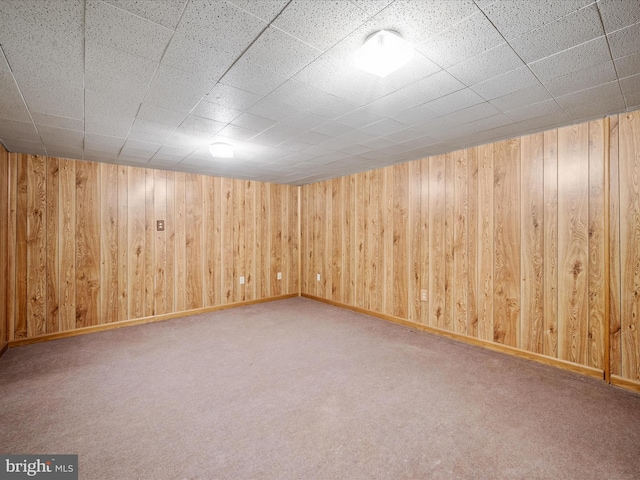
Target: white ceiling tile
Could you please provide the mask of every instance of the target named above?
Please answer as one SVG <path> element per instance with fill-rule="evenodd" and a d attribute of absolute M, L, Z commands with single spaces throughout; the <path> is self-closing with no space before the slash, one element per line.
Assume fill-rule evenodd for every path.
<path fill-rule="evenodd" d="M 317 145 L 324 142 L 329 140 L 331 137 L 322 134 L 317 132 L 312 131 L 308 131 L 299 135 L 295 137 L 295 139 L 313 146 L 313 145 Z"/>
<path fill-rule="evenodd" d="M 83 120 L 75 118 L 71 118 L 49 115 L 37 112 L 32 112 L 33 121 L 38 126 L 43 125 L 74 130 L 81 130 L 84 128 L 84 124 Z M 2 107 L 0 105 L 0 111 L 2 111 Z M 0 96 L 0 103 L 2 101 Z"/>
<path fill-rule="evenodd" d="M 597 101 L 601 101 L 605 99 L 610 99 L 615 97 L 621 95 L 620 87 L 618 82 L 614 81 L 603 85 L 555 98 L 562 108 L 571 108 L 578 107 L 583 103 L 592 103 Z"/>
<path fill-rule="evenodd" d="M 445 30 L 420 45 L 419 49 L 424 55 L 442 68 L 446 68 L 456 64 L 498 45 L 504 42 L 503 38 L 482 12 L 478 12 Z"/>
<path fill-rule="evenodd" d="M 38 127 L 38 132 L 43 142 L 46 146 L 50 145 L 65 146 L 82 149 L 83 145 L 84 135 L 84 131 L 71 130 L 42 125 Z"/>
<path fill-rule="evenodd" d="M 640 52 L 633 54 L 622 57 L 615 60 L 615 65 L 617 73 L 620 78 L 625 77 L 640 73 Z"/>
<path fill-rule="evenodd" d="M 407 125 L 416 125 L 421 124 L 429 120 L 441 115 L 428 107 L 427 104 L 422 104 L 402 111 L 391 117 L 395 120 Z"/>
<path fill-rule="evenodd" d="M 283 149 L 287 151 L 299 152 L 311 146 L 310 144 L 297 140 L 297 138 L 293 138 L 295 139 L 288 140 L 278 145 L 278 148 Z"/>
<path fill-rule="evenodd" d="M 237 57 L 237 52 L 227 52 L 223 45 L 213 42 L 206 42 L 199 38 L 193 38 L 177 32 L 173 37 L 165 53 L 162 58 L 162 64 L 206 78 L 211 82 L 215 83 L 233 63 Z"/>
<path fill-rule="evenodd" d="M 210 137 L 220 132 L 225 126 L 226 124 L 194 115 L 189 115 L 178 129 L 182 132 L 190 132 L 198 134 L 203 134 Z"/>
<path fill-rule="evenodd" d="M 104 0 L 104 1 L 124 10 L 171 29 L 175 29 L 188 0 Z"/>
<path fill-rule="evenodd" d="M 127 139 L 155 143 L 161 143 L 173 133 L 178 126 L 179 125 L 171 126 L 157 123 L 157 122 L 136 118 L 132 126 Z"/>
<path fill-rule="evenodd" d="M 615 59 L 636 53 L 640 50 L 640 23 L 638 23 L 607 35 L 607 37 L 613 58 Z"/>
<path fill-rule="evenodd" d="M 488 2 L 480 6 L 491 21 L 505 37 L 509 40 L 550 23 L 579 9 L 594 1 L 592 0 L 564 0 L 560 1 L 552 0 L 509 0 L 503 1 Z"/>
<path fill-rule="evenodd" d="M 601 64 L 610 60 L 609 49 L 605 37 L 600 37 L 559 53 L 542 59 L 528 65 L 535 75 L 543 82 L 575 72 L 579 71 L 591 66 Z"/>
<path fill-rule="evenodd" d="M 491 100 L 490 102 L 500 110 L 504 112 L 518 108 L 523 106 L 541 102 L 550 99 L 551 96 L 545 87 L 542 84 L 538 83 L 534 85 Z"/>
<path fill-rule="evenodd" d="M 98 134 L 87 133 L 84 138 L 85 148 L 87 148 L 98 151 L 113 152 L 118 153 L 124 144 L 126 140 L 125 138 L 112 137 Z"/>
<path fill-rule="evenodd" d="M 386 136 L 395 132 L 406 129 L 405 125 L 401 123 L 391 119 L 385 119 L 363 127 L 362 126 L 361 130 L 371 135 Z"/>
<path fill-rule="evenodd" d="M 219 80 L 223 84 L 231 86 L 260 95 L 264 96 L 268 94 L 286 81 L 287 77 L 250 63 L 242 58 Z"/>
<path fill-rule="evenodd" d="M 140 107 L 137 114 L 136 119 L 145 120 L 166 126 L 176 127 L 180 125 L 188 115 L 183 112 L 178 112 L 163 108 L 146 101 L 144 101 Z"/>
<path fill-rule="evenodd" d="M 626 95 L 640 91 L 640 74 L 632 76 L 620 79 L 620 86 L 624 95 Z"/>
<path fill-rule="evenodd" d="M 50 115 L 74 118 L 83 118 L 84 104 L 83 99 L 84 95 L 82 90 L 66 88 L 66 85 L 51 84 L 47 81 L 43 81 L 40 85 L 36 86 L 26 85 L 22 86 L 21 90 L 29 110 Z"/>
<path fill-rule="evenodd" d="M 508 72 L 524 65 L 522 61 L 507 43 L 503 43 L 495 47 L 481 53 L 462 62 L 448 68 L 447 71 L 463 83 L 468 86 L 476 84 L 495 76 Z"/>
<path fill-rule="evenodd" d="M 366 109 L 375 113 L 383 117 L 393 116 L 403 111 L 414 107 L 421 102 L 400 91 L 396 91 L 384 97 L 374 101 L 366 105 Z"/>
<path fill-rule="evenodd" d="M 640 104 L 640 91 L 636 91 L 636 92 L 631 93 L 624 96 L 628 111 L 635 110 Z"/>
<path fill-rule="evenodd" d="M 359 128 L 372 123 L 382 120 L 382 116 L 364 108 L 359 108 L 335 119 L 335 122 L 355 128 Z"/>
<path fill-rule="evenodd" d="M 311 146 L 304 149 L 301 153 L 306 153 L 313 156 L 314 157 L 326 154 L 335 151 L 333 148 L 330 148 L 321 144 L 316 144 L 318 145 L 311 145 Z"/>
<path fill-rule="evenodd" d="M 287 117 L 281 121 L 282 124 L 306 131 L 314 128 L 325 123 L 328 119 L 310 112 L 300 111 Z"/>
<path fill-rule="evenodd" d="M 217 133 L 221 136 L 238 140 L 247 140 L 261 132 L 257 130 L 242 127 L 235 125 L 229 124 Z"/>
<path fill-rule="evenodd" d="M 238 55 L 245 50 L 250 43 L 254 40 L 267 24 L 262 20 L 230 3 L 219 1 L 192 1 L 187 4 L 177 28 L 177 32 L 211 45 L 217 45 L 225 49 L 227 53 Z M 215 25 L 219 28 L 211 28 Z"/>
<path fill-rule="evenodd" d="M 244 58 L 250 62 L 276 72 L 289 78 L 310 63 L 321 54 L 321 51 L 316 49 L 289 35 L 273 27 L 269 27 L 251 46 L 244 54 Z"/>
<path fill-rule="evenodd" d="M 23 122 L 31 122 L 31 117 L 22 97 L 16 89 L 9 91 L 4 91 L 0 88 L 0 118 L 5 118 Z"/>
<path fill-rule="evenodd" d="M 0 138 L 10 138 L 14 140 L 25 140 L 31 142 L 38 142 L 40 139 L 35 127 L 32 123 L 26 122 L 20 122 L 8 119 L 0 119 Z"/>
<path fill-rule="evenodd" d="M 424 133 L 423 131 L 410 127 L 385 135 L 385 137 L 394 141 L 395 142 L 401 143 L 413 140 L 420 138 L 424 139 Z"/>
<path fill-rule="evenodd" d="M 491 100 L 505 95 L 514 92 L 539 84 L 538 80 L 527 67 L 522 67 L 505 74 L 490 79 L 473 86 L 472 89 L 486 100 Z"/>
<path fill-rule="evenodd" d="M 287 104 L 278 101 L 269 97 L 265 97 L 250 107 L 246 112 L 276 121 L 280 121 L 296 113 L 300 112 L 300 110 Z"/>
<path fill-rule="evenodd" d="M 484 118 L 493 116 L 501 113 L 499 110 L 488 102 L 484 102 L 449 114 L 446 116 L 460 124 L 464 124 Z"/>
<path fill-rule="evenodd" d="M 256 103 L 261 99 L 261 96 L 231 86 L 220 84 L 216 84 L 204 99 L 205 101 L 240 111 L 244 111 Z"/>
<path fill-rule="evenodd" d="M 386 137 L 376 137 L 369 140 L 361 141 L 360 144 L 372 150 L 376 150 L 388 147 L 397 143 L 390 138 Z M 371 158 L 376 158 L 376 155 L 372 155 Z"/>
<path fill-rule="evenodd" d="M 259 132 L 267 129 L 277 123 L 275 120 L 273 120 L 248 113 L 245 112 L 234 119 L 230 122 L 234 125 L 253 130 Z"/>
<path fill-rule="evenodd" d="M 85 117 L 90 119 L 97 120 L 104 116 L 118 116 L 135 117 L 140 105 L 142 99 L 142 95 L 133 94 L 129 96 L 122 95 L 118 96 L 109 92 L 105 93 L 86 90 L 85 95 Z"/>
<path fill-rule="evenodd" d="M 9 152 L 14 152 L 38 155 L 46 155 L 46 151 L 44 147 L 40 141 L 29 141 L 17 139 L 9 138 L 2 137 L 2 143 Z"/>
<path fill-rule="evenodd" d="M 633 24 L 640 22 L 640 3 L 633 0 L 598 0 L 598 6 L 605 30 L 608 33 L 621 29 Z"/>
<path fill-rule="evenodd" d="M 324 51 L 345 37 L 368 19 L 368 15 L 353 3 L 336 0 L 325 0 L 321 2 L 312 2 L 301 0 L 293 0 L 273 22 L 274 26 L 319 49 Z"/>
<path fill-rule="evenodd" d="M 70 147 L 50 146 L 45 144 L 48 156 L 63 158 L 78 159 L 83 159 L 84 155 L 83 149 Z"/>
<path fill-rule="evenodd" d="M 545 83 L 547 90 L 555 97 L 564 95 L 610 82 L 617 79 L 615 68 L 613 62 L 609 61 L 608 62 L 581 70 L 562 77 L 551 80 Z"/>
<path fill-rule="evenodd" d="M 328 122 L 312 129 L 315 132 L 323 134 L 331 137 L 340 135 L 354 129 L 352 128 L 336 122 Z"/>
<path fill-rule="evenodd" d="M 397 91 L 418 101 L 418 103 L 425 103 L 435 99 L 462 89 L 466 86 L 446 71 L 441 71 L 437 73 L 403 88 Z"/>
<path fill-rule="evenodd" d="M 210 102 L 204 99 L 197 104 L 197 106 L 193 109 L 192 114 L 224 123 L 228 123 L 230 122 L 242 114 L 242 110 L 238 110 L 225 106 Z"/>
<path fill-rule="evenodd" d="M 245 11 L 246 11 L 268 23 L 271 23 L 284 7 L 288 4 L 289 0 L 261 0 L 258 2 L 254 0 L 227 0 L 231 3 Z"/>
<path fill-rule="evenodd" d="M 483 98 L 469 88 L 465 88 L 432 101 L 425 104 L 426 107 L 440 114 L 446 114 L 469 107 L 484 102 Z"/>
<path fill-rule="evenodd" d="M 101 117 L 95 121 L 89 120 L 85 120 L 85 133 L 90 134 L 99 134 L 116 137 L 126 138 L 129 132 L 131 125 L 133 124 L 134 118 L 127 119 L 119 117 L 111 118 Z"/>
<path fill-rule="evenodd" d="M 363 153 L 369 152 L 371 149 L 362 145 L 353 145 L 349 146 L 342 149 L 339 151 L 346 153 L 350 155 L 359 155 Z"/>
<path fill-rule="evenodd" d="M 509 111 L 505 114 L 513 123 L 547 115 L 563 113 L 562 109 L 558 105 L 555 100 L 546 100 L 546 101 Z"/>
<path fill-rule="evenodd" d="M 599 20 L 599 14 L 596 5 L 592 4 L 514 39 L 510 43 L 512 47 L 527 64 L 604 35 L 604 31 Z"/>
<path fill-rule="evenodd" d="M 393 2 L 395 0 L 352 0 L 354 3 L 368 14 L 373 16 L 378 13 Z"/>
<path fill-rule="evenodd" d="M 107 45 L 119 50 L 156 61 L 160 60 L 173 34 L 172 30 L 98 0 L 86 0 L 85 14 L 86 32 L 87 39 Z M 114 35 L 117 30 L 118 34 Z"/>

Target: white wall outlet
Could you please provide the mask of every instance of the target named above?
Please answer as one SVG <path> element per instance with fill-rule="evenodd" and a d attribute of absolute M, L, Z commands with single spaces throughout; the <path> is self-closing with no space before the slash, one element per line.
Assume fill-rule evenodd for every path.
<path fill-rule="evenodd" d="M 282 274 L 281 272 L 277 272 L 277 280 L 281 280 L 282 278 Z"/>
<path fill-rule="evenodd" d="M 427 290 L 421 290 L 421 301 L 424 302 L 428 301 L 427 294 Z"/>
<path fill-rule="evenodd" d="M 318 272 L 316 277 L 318 282 L 319 281 L 321 280 L 321 274 L 319 273 Z"/>
<path fill-rule="evenodd" d="M 245 283 L 245 278 L 244 276 L 240 276 L 239 281 L 240 285 L 244 285 Z"/>

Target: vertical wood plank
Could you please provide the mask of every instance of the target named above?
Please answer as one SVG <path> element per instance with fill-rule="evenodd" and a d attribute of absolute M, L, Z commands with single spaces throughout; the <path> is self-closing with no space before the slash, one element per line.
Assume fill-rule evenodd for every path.
<path fill-rule="evenodd" d="M 356 222 L 354 217 L 355 207 L 355 176 L 351 175 L 343 180 L 343 184 L 345 188 L 344 213 L 343 213 L 345 233 L 344 250 L 346 257 L 345 261 L 344 284 L 344 302 L 349 305 L 355 305 L 355 250 L 356 246 L 355 231 L 355 226 Z"/>
<path fill-rule="evenodd" d="M 310 247 L 308 237 L 309 222 L 308 204 L 310 188 L 308 184 L 301 186 L 300 192 L 301 212 L 300 218 L 301 224 L 301 242 L 300 246 L 301 252 L 301 273 L 300 277 L 301 287 L 301 293 L 309 294 L 308 283 L 308 278 L 310 274 L 309 261 L 309 257 L 308 253 Z"/>
<path fill-rule="evenodd" d="M 27 311 L 27 271 L 27 243 L 28 193 L 28 187 L 27 178 L 29 165 L 27 155 L 19 154 L 17 158 L 17 196 L 16 241 L 16 287 L 15 302 L 16 306 L 15 317 L 15 338 L 24 338 L 28 336 L 27 323 L 28 314 Z"/>
<path fill-rule="evenodd" d="M 394 199 L 394 173 L 393 166 L 388 166 L 383 169 L 383 190 L 384 208 L 382 212 L 383 236 L 383 250 L 382 254 L 384 261 L 384 279 L 383 304 L 384 314 L 393 315 L 394 309 L 394 289 L 393 285 L 394 271 L 393 251 L 394 245 L 394 230 L 393 225 Z"/>
<path fill-rule="evenodd" d="M 620 193 L 619 142 L 619 120 L 621 115 L 611 116 L 609 128 L 609 163 L 610 167 L 609 226 L 610 255 L 609 260 L 609 334 L 609 366 L 611 375 L 622 375 L 621 334 L 621 270 L 620 257 L 621 253 L 620 230 Z"/>
<path fill-rule="evenodd" d="M 0 145 L 0 349 L 3 351 L 7 344 L 9 327 L 7 313 L 8 303 L 13 301 L 7 296 L 9 279 L 9 270 L 8 265 L 11 254 L 8 249 L 8 245 L 10 218 L 10 203 L 9 198 L 11 189 L 10 182 L 9 155 L 2 145 Z"/>
<path fill-rule="evenodd" d="M 233 266 L 233 287 L 232 302 L 238 302 L 243 300 L 245 286 L 240 284 L 240 275 L 246 277 L 244 258 L 244 203 L 245 197 L 244 184 L 243 180 L 233 179 L 233 243 L 234 247 L 233 252 L 234 257 Z"/>
<path fill-rule="evenodd" d="M 557 145 L 558 139 L 557 130 L 544 131 L 544 157 L 543 164 L 544 190 L 543 194 L 544 198 L 544 237 L 543 241 L 544 251 L 543 274 L 543 354 L 554 358 L 558 358 L 558 224 L 558 154 Z"/>
<path fill-rule="evenodd" d="M 322 281 L 324 293 L 324 298 L 333 299 L 333 286 L 332 282 L 333 276 L 331 268 L 332 264 L 331 254 L 332 250 L 331 246 L 332 242 L 333 229 L 332 222 L 333 218 L 332 211 L 333 202 L 332 189 L 332 180 L 323 181 L 324 187 L 324 193 L 323 197 L 324 201 L 323 236 L 323 253 L 324 257 L 323 272 L 324 272 Z"/>
<path fill-rule="evenodd" d="M 420 278 L 421 268 L 421 214 L 420 210 L 421 206 L 421 164 L 419 160 L 408 163 L 408 222 L 407 239 L 409 263 L 407 283 L 408 281 L 408 319 L 415 322 L 420 322 L 421 312 L 420 292 L 421 288 Z"/>
<path fill-rule="evenodd" d="M 155 307 L 155 279 L 156 275 L 155 256 L 155 237 L 154 233 L 156 229 L 154 205 L 155 187 L 154 171 L 150 169 L 145 169 L 145 198 L 144 253 L 143 257 L 144 265 L 144 316 L 152 316 L 156 314 Z"/>
<path fill-rule="evenodd" d="M 444 328 L 450 331 L 454 331 L 454 315 L 455 289 L 454 266 L 454 228 L 455 220 L 454 216 L 455 174 L 455 162 L 453 153 L 445 154 L 445 190 L 444 213 L 444 250 L 445 254 L 444 275 Z"/>
<path fill-rule="evenodd" d="M 408 163 L 401 163 L 393 166 L 393 222 L 393 295 L 394 301 L 393 314 L 398 317 L 403 318 L 408 318 L 407 299 L 408 301 L 408 284 L 407 286 L 409 260 L 407 244 L 408 240 L 407 230 L 408 222 L 408 167 Z"/>
<path fill-rule="evenodd" d="M 636 381 L 640 381 L 640 325 L 638 321 L 640 314 L 640 115 L 637 111 L 619 116 L 619 160 L 620 206 L 621 284 L 622 289 L 621 322 L 621 375 L 625 378 Z"/>
<path fill-rule="evenodd" d="M 379 218 L 380 208 L 380 201 L 379 188 L 381 170 L 379 169 L 370 172 L 368 194 L 369 198 L 368 207 L 369 228 L 366 246 L 366 257 L 369 269 L 368 286 L 369 308 L 376 312 L 382 312 L 382 281 L 383 281 L 380 256 L 379 257 L 380 222 Z"/>
<path fill-rule="evenodd" d="M 167 279 L 167 234 L 168 234 L 166 213 L 167 199 L 167 172 L 160 170 L 154 170 L 153 197 L 153 215 L 151 221 L 151 225 L 153 232 L 153 242 L 154 258 L 153 262 L 155 270 L 154 287 L 154 313 L 158 315 L 168 313 L 171 309 L 167 302 L 167 292 L 168 288 Z M 158 231 L 156 221 L 164 221 L 165 227 L 165 231 Z"/>
<path fill-rule="evenodd" d="M 365 250 L 365 240 L 366 236 L 365 227 L 365 177 L 364 173 L 356 173 L 355 178 L 356 197 L 355 200 L 355 252 L 356 257 L 354 282 L 355 286 L 355 306 L 364 308 L 364 299 L 365 260 L 364 256 Z"/>
<path fill-rule="evenodd" d="M 216 257 L 219 255 L 219 189 L 217 192 L 215 186 L 216 178 L 212 177 L 205 177 L 203 187 L 203 199 L 204 203 L 203 210 L 203 220 L 204 240 L 205 245 L 204 256 L 205 267 L 204 272 L 204 306 L 211 306 L 217 305 L 216 300 L 216 290 L 219 290 L 219 278 L 216 274 L 219 270 L 219 262 Z M 218 199 L 217 203 L 218 209 L 216 212 L 216 193 L 218 193 Z"/>
<path fill-rule="evenodd" d="M 494 191 L 494 144 L 478 146 L 478 250 L 478 338 L 489 341 L 493 341 L 494 321 L 493 311 L 494 269 L 494 213 L 493 209 Z"/>
<path fill-rule="evenodd" d="M 269 197 L 268 184 L 261 182 L 257 184 L 256 193 L 257 204 L 256 211 L 258 212 L 256 225 L 257 237 L 257 246 L 258 260 L 257 260 L 259 272 L 258 276 L 259 280 L 259 292 L 260 298 L 267 298 L 270 294 L 270 257 L 271 245 L 269 225 Z"/>
<path fill-rule="evenodd" d="M 100 253 L 101 257 L 100 274 L 100 299 L 101 309 L 99 323 L 110 323 L 118 320 L 118 192 L 118 168 L 115 164 L 99 164 L 101 184 L 100 193 Z"/>
<path fill-rule="evenodd" d="M 100 276 L 100 212 L 100 185 L 98 164 L 93 162 L 76 161 L 76 328 L 99 325 L 100 300 L 99 296 Z"/>
<path fill-rule="evenodd" d="M 245 210 L 244 214 L 245 218 L 245 282 L 245 300 L 252 300 L 257 297 L 255 289 L 256 285 L 255 233 L 255 182 L 251 181 L 245 181 Z"/>
<path fill-rule="evenodd" d="M 344 259 L 342 252 L 343 240 L 343 222 L 342 217 L 344 209 L 342 199 L 343 192 L 341 186 L 341 180 L 338 178 L 331 180 L 332 196 L 332 235 L 331 252 L 330 256 L 331 260 L 332 290 L 332 299 L 339 302 L 343 302 L 343 290 L 342 275 Z M 372 264 L 375 261 L 371 259 Z"/>
<path fill-rule="evenodd" d="M 129 314 L 130 319 L 145 317 L 145 272 L 145 225 L 146 221 L 145 216 L 146 177 L 144 168 L 130 167 L 128 174 L 128 185 L 127 189 L 128 199 L 128 268 L 127 275 Z"/>
<path fill-rule="evenodd" d="M 521 199 L 522 279 L 521 283 L 522 301 L 521 337 L 520 344 L 524 350 L 536 353 L 543 353 L 544 317 L 544 199 L 544 135 L 541 133 L 522 137 L 521 142 Z"/>
<path fill-rule="evenodd" d="M 31 337 L 46 333 L 46 199 L 46 157 L 29 155 L 26 160 L 27 164 L 27 283 L 27 335 Z"/>
<path fill-rule="evenodd" d="M 370 194 L 371 186 L 371 171 L 367 171 L 362 173 L 362 191 L 363 201 L 362 214 L 363 218 L 362 221 L 363 229 L 361 234 L 362 244 L 363 275 L 361 279 L 363 291 L 363 308 L 367 309 L 371 309 L 371 294 L 370 285 L 372 272 L 372 268 L 370 260 L 367 254 L 369 251 L 369 244 L 371 232 L 371 218 L 370 214 L 371 208 L 371 198 Z"/>
<path fill-rule="evenodd" d="M 222 236 L 221 234 L 222 250 L 221 258 L 222 264 L 222 296 L 221 300 L 222 304 L 227 304 L 233 301 L 234 258 L 233 213 L 233 179 L 221 178 L 221 212 Z"/>
<path fill-rule="evenodd" d="M 478 197 L 478 151 L 476 147 L 467 149 L 468 175 L 468 184 L 467 188 L 468 202 L 468 224 L 467 244 L 468 266 L 467 303 L 468 330 L 467 334 L 473 337 L 478 337 L 478 241 L 478 205 L 477 201 Z"/>
<path fill-rule="evenodd" d="M 426 301 L 421 301 L 421 312 L 420 323 L 427 325 L 429 324 L 430 305 L 429 302 L 429 276 L 431 261 L 429 251 L 430 225 L 429 220 L 430 210 L 429 197 L 430 193 L 429 186 L 429 172 L 430 158 L 426 158 L 420 161 L 421 191 L 421 200 L 420 209 L 421 225 L 420 244 L 421 266 L 420 274 L 421 288 L 420 295 L 424 289 L 426 293 Z"/>
<path fill-rule="evenodd" d="M 272 184 L 269 186 L 270 192 L 270 220 L 271 242 L 271 265 L 270 269 L 271 295 L 274 296 L 281 295 L 281 283 L 274 280 L 278 271 L 282 271 L 282 221 L 281 217 L 282 213 L 282 185 Z"/>
<path fill-rule="evenodd" d="M 454 169 L 454 216 L 453 233 L 454 237 L 453 244 L 453 273 L 454 299 L 454 318 L 453 331 L 464 335 L 468 334 L 468 257 L 468 165 L 467 150 L 460 150 L 453 153 Z"/>
<path fill-rule="evenodd" d="M 588 211 L 588 295 L 589 310 L 588 329 L 588 365 L 595 368 L 604 369 L 605 318 L 605 274 L 604 270 L 605 256 L 605 231 L 604 162 L 605 134 L 604 120 L 589 122 L 589 154 L 589 188 Z"/>
<path fill-rule="evenodd" d="M 186 244 L 187 240 L 186 233 L 186 174 L 182 173 L 176 173 L 174 189 L 175 195 L 175 262 L 174 266 L 175 272 L 175 311 L 183 311 L 187 309 L 187 253 Z"/>
<path fill-rule="evenodd" d="M 429 169 L 429 253 L 430 263 L 429 286 L 429 306 L 430 310 L 429 321 L 430 325 L 439 328 L 445 328 L 445 266 L 446 262 L 445 255 L 445 155 L 438 155 L 431 158 Z"/>
<path fill-rule="evenodd" d="M 203 305 L 203 261 L 202 254 L 203 250 L 202 245 L 202 206 L 203 202 L 202 191 L 203 176 L 192 174 L 185 174 L 185 234 L 186 308 L 191 309 L 201 308 Z"/>
<path fill-rule="evenodd" d="M 501 141 L 494 145 L 494 230 L 495 234 L 494 249 L 494 341 L 518 348 L 520 317 L 520 227 L 519 222 L 520 188 L 520 139 Z"/>
<path fill-rule="evenodd" d="M 118 295 L 117 320 L 121 321 L 129 319 L 129 273 L 128 271 L 129 259 L 129 175 L 130 167 L 122 166 L 118 166 L 118 219 L 117 217 L 118 255 Z"/>
<path fill-rule="evenodd" d="M 165 281 L 166 285 L 165 292 L 165 299 L 166 313 L 175 312 L 176 310 L 175 300 L 176 296 L 176 274 L 175 267 L 176 251 L 175 247 L 176 233 L 176 225 L 175 204 L 176 206 L 175 178 L 176 174 L 173 172 L 166 172 L 166 221 L 165 225 L 166 241 L 166 266 Z"/>
<path fill-rule="evenodd" d="M 289 187 L 290 193 L 289 223 L 291 242 L 291 259 L 292 257 L 290 272 L 287 279 L 289 287 L 288 293 L 300 293 L 300 259 L 301 255 L 300 246 L 300 226 L 299 222 L 300 208 L 299 195 L 300 191 L 300 187 Z M 339 262 L 343 262 L 341 256 Z"/>
<path fill-rule="evenodd" d="M 59 232 L 58 228 L 59 222 L 59 159 L 54 157 L 48 157 L 46 163 L 46 239 L 46 333 L 59 332 Z"/>
<path fill-rule="evenodd" d="M 558 130 L 558 247 L 559 251 L 558 310 L 559 327 L 558 336 L 558 352 L 561 359 L 582 364 L 587 364 L 588 345 L 587 341 L 588 329 L 588 198 L 589 176 L 588 149 L 588 123 L 560 129 Z"/>

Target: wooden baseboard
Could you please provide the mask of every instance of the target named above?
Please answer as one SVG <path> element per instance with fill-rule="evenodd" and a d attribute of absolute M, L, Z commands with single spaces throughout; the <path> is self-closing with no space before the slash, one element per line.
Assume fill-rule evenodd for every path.
<path fill-rule="evenodd" d="M 314 300 L 386 320 L 398 324 L 419 330 L 440 335 L 470 344 L 478 346 L 502 353 L 508 354 L 571 371 L 602 380 L 604 379 L 604 370 L 577 364 L 547 356 L 522 350 L 517 348 L 487 341 L 414 322 L 409 320 L 344 304 L 330 300 L 303 293 L 301 296 Z"/>
<path fill-rule="evenodd" d="M 0 357 L 5 353 L 9 346 L 8 342 L 5 342 L 1 349 L 0 350 Z"/>
<path fill-rule="evenodd" d="M 628 379 L 615 375 L 611 375 L 610 380 L 611 378 L 611 384 L 616 386 L 635 391 L 640 392 L 640 382 Z"/>
<path fill-rule="evenodd" d="M 244 306 L 262 303 L 289 298 L 297 297 L 298 293 L 284 295 L 221 305 L 159 315 L 146 317 L 100 325 L 85 327 L 73 330 L 40 335 L 28 338 L 9 340 L 8 347 L 14 347 L 53 340 L 109 330 L 148 323 L 157 322 L 199 314 L 217 311 Z"/>

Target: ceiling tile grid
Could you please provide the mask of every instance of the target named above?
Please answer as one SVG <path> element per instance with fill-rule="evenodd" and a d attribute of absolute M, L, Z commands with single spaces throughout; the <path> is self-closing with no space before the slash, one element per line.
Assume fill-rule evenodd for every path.
<path fill-rule="evenodd" d="M 640 105 L 640 2 L 623 0 L 263 0 L 0 0 L 0 141 L 11 151 L 293 184 L 303 184 L 629 110 Z M 414 57 L 408 64 L 382 79 L 354 68 L 354 52 L 371 33 L 382 29 L 394 30 L 415 46 Z M 211 158 L 208 147 L 213 141 L 232 144 L 236 156 L 232 159 Z"/>

